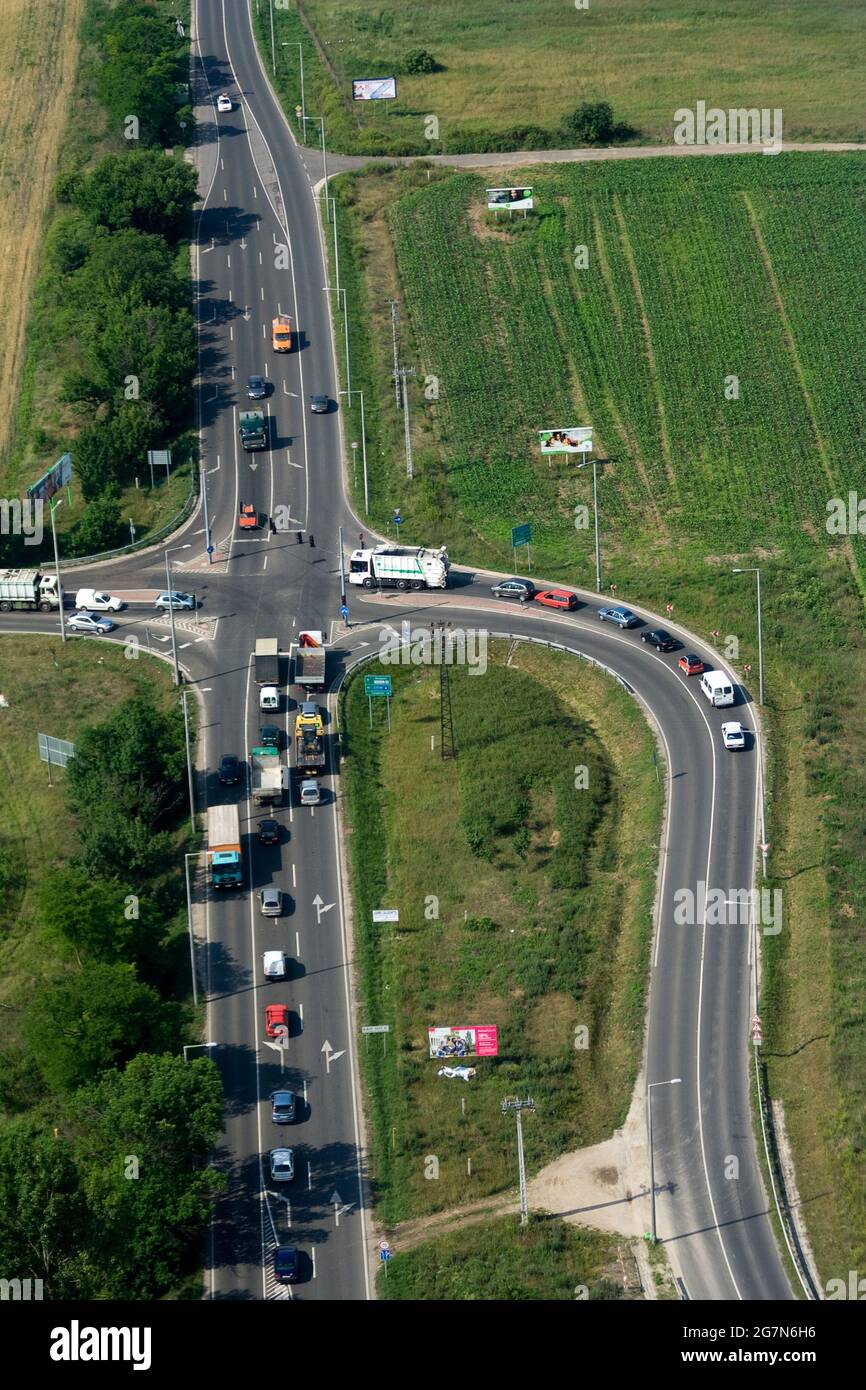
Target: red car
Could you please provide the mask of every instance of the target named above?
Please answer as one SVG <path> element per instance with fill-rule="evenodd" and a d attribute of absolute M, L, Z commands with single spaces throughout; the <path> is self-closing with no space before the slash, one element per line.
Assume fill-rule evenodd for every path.
<path fill-rule="evenodd" d="M 536 602 L 553 608 L 571 610 L 578 607 L 578 600 L 575 594 L 569 591 L 557 589 L 552 589 L 536 593 Z"/>
<path fill-rule="evenodd" d="M 287 1005 L 272 1004 L 265 1007 L 266 1033 L 268 1037 L 276 1037 L 281 1029 L 289 1030 L 289 1009 Z"/>
<path fill-rule="evenodd" d="M 705 668 L 701 659 L 695 654 L 687 654 L 680 657 L 678 661 L 678 665 L 684 672 L 688 676 L 703 673 Z"/>

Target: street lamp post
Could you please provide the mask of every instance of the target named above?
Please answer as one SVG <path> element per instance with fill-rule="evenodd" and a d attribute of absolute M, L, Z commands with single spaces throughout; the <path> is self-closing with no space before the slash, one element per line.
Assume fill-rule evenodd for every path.
<path fill-rule="evenodd" d="M 200 464 L 200 486 L 203 502 L 203 511 L 205 527 L 206 550 L 208 565 L 212 564 L 211 536 L 208 509 L 206 474 L 203 461 Z"/>
<path fill-rule="evenodd" d="M 594 518 L 595 544 L 596 584 L 597 592 L 601 593 L 601 573 L 599 519 L 597 484 L 597 461 L 594 457 L 592 461 L 593 477 L 593 496 Z M 578 465 L 578 469 L 588 466 L 589 460 Z"/>
<path fill-rule="evenodd" d="M 194 837 L 196 832 L 195 819 L 194 788 L 189 736 L 189 723 L 187 705 L 187 692 L 185 688 L 180 696 L 183 710 L 185 733 L 185 743 L 188 778 L 189 801 L 191 830 Z"/>
<path fill-rule="evenodd" d="M 53 497 L 49 502 L 57 586 L 61 633 L 62 643 L 66 641 L 64 610 L 64 602 L 59 563 L 59 556 L 54 514 L 55 506 Z M 62 498 L 57 500 L 57 505 L 62 505 Z"/>
<path fill-rule="evenodd" d="M 349 342 L 349 330 L 346 289 L 338 286 L 326 286 L 322 288 L 327 292 L 335 292 L 342 297 L 344 324 L 346 363 L 347 393 L 351 399 L 352 390 L 351 385 L 350 351 Z"/>
<path fill-rule="evenodd" d="M 756 574 L 757 588 L 757 628 L 759 663 L 759 704 L 764 705 L 763 655 L 762 630 L 761 571 L 756 567 L 736 567 L 731 570 L 733 574 L 752 573 Z"/>
<path fill-rule="evenodd" d="M 328 192 L 328 181 L 327 158 L 325 139 L 325 125 L 324 118 L 319 116 L 303 116 L 304 123 L 311 122 L 319 122 L 321 129 L 321 138 L 323 162 L 323 168 L 324 190 L 326 201 L 326 216 L 330 215 L 327 202 Z"/>
<path fill-rule="evenodd" d="M 204 1049 L 210 1049 L 217 1045 L 213 1042 L 205 1042 L 207 1043 L 195 1044 L 189 1044 L 183 1045 L 183 1052 L 184 1062 L 187 1063 L 187 1052 L 191 1050 Z"/>
<path fill-rule="evenodd" d="M 650 1180 L 651 1218 L 651 1240 L 654 1245 L 657 1239 L 656 1220 L 655 1193 L 654 1162 L 652 1128 L 651 1091 L 656 1087 L 660 1086 L 681 1084 L 681 1078 L 673 1078 L 668 1080 L 647 1084 L 647 1116 Z"/>
<path fill-rule="evenodd" d="M 188 925 L 188 929 L 193 997 L 194 1007 L 198 1005 L 198 998 L 192 917 L 192 903 L 189 876 L 189 859 L 196 859 L 200 857 L 201 851 L 184 854 Z"/>
<path fill-rule="evenodd" d="M 166 586 L 168 598 L 173 659 L 174 681 L 175 686 L 180 684 L 174 615 L 173 593 L 171 585 L 169 555 L 175 551 L 190 548 L 190 542 L 184 545 L 166 549 L 165 554 Z"/>
<path fill-rule="evenodd" d="M 291 41 L 281 41 L 281 46 L 297 46 L 299 50 L 300 84 L 301 106 L 301 119 L 303 123 L 306 119 L 305 105 L 304 84 L 303 47 L 301 42 L 294 43 Z"/>
<path fill-rule="evenodd" d="M 368 479 L 366 441 L 364 391 L 356 387 L 352 392 L 341 391 L 339 395 L 346 395 L 350 409 L 352 395 L 357 395 L 360 399 L 361 423 L 361 438 L 364 493 L 365 515 L 369 514 Z"/>

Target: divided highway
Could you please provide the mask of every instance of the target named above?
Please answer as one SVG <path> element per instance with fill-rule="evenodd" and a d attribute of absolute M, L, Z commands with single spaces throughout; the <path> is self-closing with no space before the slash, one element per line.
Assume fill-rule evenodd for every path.
<path fill-rule="evenodd" d="M 662 854 L 647 1058 L 648 1081 L 681 1077 L 681 1085 L 656 1089 L 653 1101 L 659 1233 L 691 1299 L 779 1299 L 791 1296 L 768 1214 L 752 1130 L 749 1096 L 750 932 L 745 926 L 675 925 L 674 892 L 706 883 L 730 896 L 754 883 L 758 759 L 754 739 L 743 754 L 723 751 L 719 727 L 730 711 L 712 709 L 670 655 L 654 654 L 632 633 L 598 623 L 593 595 L 573 616 L 525 610 L 490 598 L 490 577 L 459 571 L 454 587 L 436 596 L 350 597 L 353 627 L 339 625 L 338 526 L 350 548 L 361 526 L 343 493 L 339 407 L 320 226 L 308 176 L 256 55 L 247 5 L 197 0 L 196 23 L 201 210 L 196 247 L 201 371 L 200 412 L 214 564 L 207 566 L 201 512 L 170 543 L 173 587 L 194 591 L 202 603 L 196 615 L 177 615 L 181 665 L 202 698 L 208 802 L 233 799 L 213 772 L 226 751 L 244 757 L 258 741 L 259 712 L 250 659 L 256 636 L 278 636 L 284 651 L 302 628 L 334 632 L 330 683 L 377 648 L 379 626 L 409 617 L 415 627 L 449 614 L 458 623 L 574 648 L 614 670 L 641 700 L 659 731 L 667 762 L 669 814 Z M 350 992 L 350 955 L 337 815 L 340 784 L 332 762 L 322 806 L 301 808 L 293 785 L 291 803 L 278 813 L 283 839 L 277 847 L 260 847 L 246 787 L 237 788 L 248 880 L 243 891 L 216 898 L 196 875 L 200 980 L 207 989 L 209 1041 L 226 1089 L 226 1128 L 216 1160 L 229 1178 L 212 1230 L 207 1292 L 216 1299 L 366 1299 L 371 1293 L 370 1237 Z M 164 555 L 154 552 L 99 566 L 64 582 L 70 589 L 86 582 L 117 592 L 164 589 Z M 268 377 L 271 448 L 250 456 L 238 449 L 237 412 L 245 406 L 244 383 L 252 372 Z M 118 639 L 135 634 L 166 651 L 167 627 L 133 605 L 119 615 Z M 284 1058 L 264 1037 L 264 1007 L 271 1002 L 290 1004 L 293 1032 Z M 281 1129 L 271 1123 L 268 1094 L 283 1083 L 305 1097 L 297 1124 Z M 235 525 L 241 500 L 271 516 L 284 508 L 287 530 L 240 533 Z M 301 1281 L 290 1287 L 274 1284 L 271 1258 L 278 1242 L 301 1250 Z M 270 348 L 270 319 L 288 312 L 301 332 L 300 350 L 277 357 Z M 281 1143 L 295 1148 L 295 1180 L 285 1185 L 271 1181 L 266 1154 Z M 262 953 L 283 948 L 294 963 L 287 984 L 264 982 Z M 11 613 L 2 620 L 3 631 L 57 631 L 55 618 Z M 273 884 L 291 900 L 282 918 L 264 918 L 256 894 Z M 287 743 L 295 706 L 283 690 L 279 720 Z M 311 415 L 309 395 L 328 393 L 330 413 Z M 222 90 L 232 94 L 235 109 L 218 116 L 214 100 Z M 730 1155 L 738 1159 L 739 1177 L 727 1178 Z M 325 734 L 333 735 L 334 695 Z M 732 713 L 748 723 L 748 705 Z"/>

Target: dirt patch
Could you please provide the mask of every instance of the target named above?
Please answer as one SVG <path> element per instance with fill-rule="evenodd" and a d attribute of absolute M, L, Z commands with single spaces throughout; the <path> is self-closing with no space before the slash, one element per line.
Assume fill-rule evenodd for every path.
<path fill-rule="evenodd" d="M 473 234 L 478 240 L 495 240 L 508 242 L 512 239 L 510 233 L 505 229 L 492 225 L 487 219 L 487 207 L 482 203 L 472 203 L 468 210 L 468 221 Z"/>

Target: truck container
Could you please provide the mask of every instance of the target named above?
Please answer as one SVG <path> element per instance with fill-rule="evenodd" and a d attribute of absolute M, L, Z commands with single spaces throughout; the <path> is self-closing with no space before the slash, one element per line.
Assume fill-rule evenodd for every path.
<path fill-rule="evenodd" d="M 260 685 L 278 685 L 280 676 L 279 663 L 279 638 L 260 638 L 256 640 L 254 661 L 255 665 L 255 680 Z"/>
<path fill-rule="evenodd" d="M 242 447 L 246 452 L 263 450 L 267 448 L 267 431 L 266 418 L 264 412 L 258 410 L 241 412 L 239 416 L 239 430 Z"/>
<path fill-rule="evenodd" d="M 250 755 L 251 773 L 251 787 L 253 804 L 258 807 L 282 804 L 283 792 L 288 784 L 288 768 L 281 764 L 279 751 L 271 747 L 261 747 L 253 748 Z"/>
<path fill-rule="evenodd" d="M 297 645 L 294 650 L 294 683 L 306 690 L 321 692 L 325 687 L 326 653 L 324 642 L 324 634 L 320 631 L 301 631 L 299 636 Z"/>
<path fill-rule="evenodd" d="M 314 715 L 301 712 L 296 716 L 295 729 L 295 764 L 298 771 L 305 775 L 313 775 L 325 769 L 325 752 L 322 719 L 318 713 Z"/>
<path fill-rule="evenodd" d="M 34 569 L 1 569 L 0 574 L 0 610 L 7 611 L 14 609 L 37 609 L 46 612 L 59 608 L 57 581 L 55 575 L 46 575 Z"/>
<path fill-rule="evenodd" d="M 372 549 L 357 549 L 351 553 L 349 568 L 349 583 L 366 587 L 395 587 L 402 590 L 446 587 L 450 561 L 445 548 L 433 549 L 382 544 Z"/>
<path fill-rule="evenodd" d="M 209 808 L 207 820 L 208 842 L 207 852 L 212 885 L 215 889 L 240 886 L 243 881 L 242 856 L 238 805 L 216 805 Z"/>

